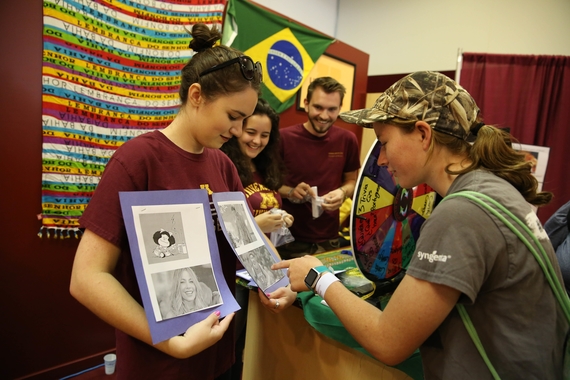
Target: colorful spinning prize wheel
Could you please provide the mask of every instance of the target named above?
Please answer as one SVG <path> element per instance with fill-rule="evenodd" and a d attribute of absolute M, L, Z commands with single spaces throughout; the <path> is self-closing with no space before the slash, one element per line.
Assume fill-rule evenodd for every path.
<path fill-rule="evenodd" d="M 407 268 L 414 252 L 421 225 L 428 218 L 436 204 L 436 192 L 430 187 L 425 184 L 409 189 L 402 188 L 396 184 L 393 178 L 386 168 L 378 165 L 377 161 L 381 147 L 381 143 L 377 142 L 372 147 L 369 152 L 356 184 L 351 213 L 351 241 L 354 258 L 360 270 L 370 281 L 381 282 L 391 279 Z"/>

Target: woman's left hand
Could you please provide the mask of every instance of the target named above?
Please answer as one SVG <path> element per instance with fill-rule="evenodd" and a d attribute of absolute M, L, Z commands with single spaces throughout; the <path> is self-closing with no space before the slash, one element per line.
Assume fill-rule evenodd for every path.
<path fill-rule="evenodd" d="M 265 296 L 259 288 L 258 292 L 261 303 L 268 309 L 274 313 L 278 314 L 293 304 L 296 299 L 297 293 L 292 291 L 289 286 L 279 288 L 273 292 L 265 294 Z"/>
<path fill-rule="evenodd" d="M 270 233 L 276 231 L 281 228 L 283 223 L 281 214 L 275 213 L 266 212 L 258 215 L 254 218 L 260 229 L 264 233 Z"/>

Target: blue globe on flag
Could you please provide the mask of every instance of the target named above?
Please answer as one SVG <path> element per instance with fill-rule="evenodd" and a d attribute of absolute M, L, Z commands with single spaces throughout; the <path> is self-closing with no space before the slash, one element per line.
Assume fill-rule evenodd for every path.
<path fill-rule="evenodd" d="M 303 61 L 301 53 L 297 47 L 289 41 L 283 40 L 279 40 L 274 43 L 269 50 L 267 57 L 266 66 L 269 76 L 274 85 L 279 88 L 285 90 L 291 90 L 297 87 L 302 83 L 303 77 Z"/>

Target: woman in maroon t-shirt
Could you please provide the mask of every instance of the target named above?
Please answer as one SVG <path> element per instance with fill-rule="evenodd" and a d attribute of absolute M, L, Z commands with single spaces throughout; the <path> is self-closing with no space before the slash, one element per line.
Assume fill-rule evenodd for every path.
<path fill-rule="evenodd" d="M 179 93 L 181 101 L 180 109 L 174 120 L 164 129 L 145 133 L 126 142 L 112 156 L 89 204 L 79 222 L 85 231 L 77 250 L 71 276 L 70 293 L 80 302 L 105 321 L 116 328 L 117 379 L 157 378 L 162 379 L 229 379 L 234 358 L 234 344 L 233 313 L 219 321 L 219 312 L 214 312 L 202 321 L 191 326 L 181 335 L 153 344 L 136 277 L 121 210 L 119 192 L 132 191 L 195 189 L 207 189 L 209 193 L 243 190 L 235 167 L 219 148 L 233 136 L 241 135 L 243 120 L 252 114 L 259 94 L 262 73 L 261 65 L 237 50 L 214 43 L 222 37 L 219 31 L 204 24 L 195 24 L 192 28 L 190 46 L 196 53 L 182 69 Z M 228 286 L 235 282 L 236 258 L 221 232 L 216 232 L 222 269 Z M 262 303 L 273 312 L 279 312 L 293 303 L 296 294 L 285 288 L 281 288 L 271 294 L 270 298 L 260 297 Z"/>
<path fill-rule="evenodd" d="M 234 137 L 222 146 L 221 150 L 225 152 L 236 166 L 242 183 L 247 200 L 254 211 L 254 217 L 260 228 L 266 234 L 277 230 L 284 225 L 289 228 L 293 222 L 293 216 L 283 211 L 279 213 L 268 213 L 273 208 L 282 209 L 282 198 L 277 190 L 283 185 L 283 172 L 284 168 L 278 151 L 279 147 L 279 117 L 264 98 L 258 100 L 254 113 L 244 121 L 243 134 L 239 137 Z"/>

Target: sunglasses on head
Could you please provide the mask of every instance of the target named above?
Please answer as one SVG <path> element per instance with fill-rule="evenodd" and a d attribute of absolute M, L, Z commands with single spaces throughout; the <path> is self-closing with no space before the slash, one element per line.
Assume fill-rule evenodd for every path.
<path fill-rule="evenodd" d="M 199 78 L 203 76 L 210 73 L 232 65 L 236 63 L 239 63 L 242 75 L 246 80 L 251 81 L 255 78 L 255 74 L 257 73 L 259 77 L 260 83 L 262 80 L 262 66 L 259 61 L 255 63 L 253 61 L 250 57 L 244 55 L 232 59 L 227 61 L 220 64 L 215 65 L 199 74 Z"/>

